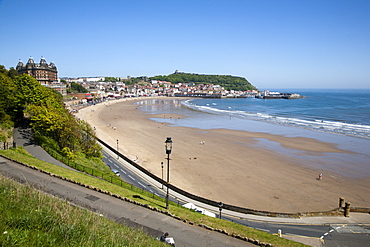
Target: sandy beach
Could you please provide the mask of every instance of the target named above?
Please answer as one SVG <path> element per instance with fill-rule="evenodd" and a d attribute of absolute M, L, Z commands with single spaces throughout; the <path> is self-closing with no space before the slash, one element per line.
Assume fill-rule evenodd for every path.
<path fill-rule="evenodd" d="M 284 147 L 308 154 L 318 156 L 327 153 L 341 154 L 350 152 L 339 149 L 336 145 L 311 138 L 301 137 L 286 137 L 272 134 L 222 129 L 212 129 L 208 130 L 183 127 L 176 127 L 148 119 L 153 117 L 164 118 L 184 118 L 179 114 L 150 115 L 138 110 L 139 106 L 132 104 L 138 100 L 128 100 L 122 99 L 99 104 L 82 109 L 75 116 L 86 121 L 96 128 L 97 136 L 115 148 L 119 139 L 119 151 L 133 160 L 137 158 L 137 163 L 161 178 L 161 162 L 166 162 L 164 143 L 167 137 L 173 137 L 173 150 L 171 155 L 170 180 L 173 185 L 196 195 L 225 203 L 253 209 L 280 212 L 291 212 L 324 211 L 336 208 L 340 197 L 344 197 L 346 201 L 357 207 L 370 207 L 370 178 L 350 178 L 341 176 L 334 171 L 323 173 L 323 180 L 317 180 L 318 176 L 322 171 L 309 168 L 304 164 L 305 160 L 282 153 L 272 151 L 259 144 L 259 138 L 279 143 Z"/>

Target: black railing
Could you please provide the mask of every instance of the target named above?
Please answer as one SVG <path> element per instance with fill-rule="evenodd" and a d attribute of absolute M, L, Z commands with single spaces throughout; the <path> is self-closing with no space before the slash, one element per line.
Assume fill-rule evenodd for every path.
<path fill-rule="evenodd" d="M 164 199 L 155 195 L 151 192 L 143 188 L 139 188 L 121 179 L 119 176 L 115 175 L 107 175 L 107 171 L 103 171 L 82 165 L 72 161 L 67 158 L 59 153 L 52 149 L 47 147 L 43 147 L 48 153 L 56 159 L 69 166 L 79 171 L 81 171 L 92 176 L 97 177 L 101 179 L 111 183 L 119 186 L 123 188 L 131 190 L 135 192 L 139 192 L 143 194 L 158 200 L 160 201 L 164 201 Z"/>

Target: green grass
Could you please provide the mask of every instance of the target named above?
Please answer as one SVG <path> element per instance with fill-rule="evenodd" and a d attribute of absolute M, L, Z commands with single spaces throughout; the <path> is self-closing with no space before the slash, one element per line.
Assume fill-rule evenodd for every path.
<path fill-rule="evenodd" d="M 70 166 L 82 171 L 87 172 L 90 174 L 93 174 L 97 176 L 101 176 L 103 174 L 108 174 L 112 175 L 113 174 L 108 166 L 103 162 L 101 158 L 93 157 L 95 158 L 86 158 L 84 154 L 80 152 L 76 153 L 76 160 L 72 161 L 68 159 L 48 146 L 43 144 L 43 148 L 52 156 L 56 159 Z"/>
<path fill-rule="evenodd" d="M 165 246 L 164 244 L 144 234 L 141 230 L 133 229 L 127 227 L 108 220 L 87 210 L 72 206 L 60 200 L 34 190 L 29 186 L 20 185 L 10 180 L 0 176 L 0 246 L 109 246 Z"/>
<path fill-rule="evenodd" d="M 130 186 L 124 183 L 122 187 L 94 177 L 89 175 L 73 171 L 41 161 L 21 152 L 12 150 L 0 150 L 0 154 L 19 161 L 39 168 L 40 169 L 71 179 L 80 183 L 85 184 L 128 198 L 144 204 L 147 204 L 158 209 L 165 210 L 165 203 L 164 199 L 153 196 L 147 193 L 143 193 L 139 190 L 131 190 Z M 259 240 L 260 242 L 269 243 L 275 246 L 306 246 L 306 245 L 285 239 L 268 233 L 227 221 L 203 215 L 177 205 L 177 204 L 170 202 L 170 213 L 179 217 L 183 220 L 194 222 L 194 225 L 203 224 L 213 228 L 222 229 L 229 233 Z"/>

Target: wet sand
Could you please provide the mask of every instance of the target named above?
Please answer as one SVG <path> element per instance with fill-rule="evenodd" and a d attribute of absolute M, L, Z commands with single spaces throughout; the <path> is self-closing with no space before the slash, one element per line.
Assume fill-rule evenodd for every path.
<path fill-rule="evenodd" d="M 260 140 L 268 140 L 300 153 L 318 156 L 328 153 L 334 154 L 344 154 L 350 152 L 340 149 L 334 144 L 304 137 L 287 137 L 264 133 L 222 129 L 211 129 L 207 130 L 183 127 L 175 127 L 168 124 L 154 121 L 149 119 L 155 117 L 164 117 L 164 115 L 149 115 L 137 109 L 138 105 L 133 104 L 136 100 L 127 100 L 123 99 L 108 102 L 82 109 L 76 116 L 89 122 L 96 130 L 97 136 L 115 148 L 119 139 L 119 151 L 127 156 L 159 177 L 162 175 L 161 162 L 166 164 L 164 142 L 168 136 L 173 138 L 173 150 L 171 155 L 170 180 L 172 184 L 191 193 L 213 200 L 253 209 L 280 212 L 291 212 L 324 211 L 336 208 L 340 197 L 344 197 L 352 206 L 363 207 L 370 207 L 370 178 L 350 178 L 342 176 L 334 171 L 325 171 L 322 181 L 317 179 L 322 170 L 317 170 L 304 165 L 307 160 L 287 154 L 275 151 L 260 144 Z M 183 116 L 175 114 L 165 114 L 166 118 L 182 118 Z"/>

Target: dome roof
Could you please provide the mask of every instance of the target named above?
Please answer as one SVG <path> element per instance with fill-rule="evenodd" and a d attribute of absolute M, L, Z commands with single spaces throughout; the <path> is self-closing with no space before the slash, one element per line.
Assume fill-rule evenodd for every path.
<path fill-rule="evenodd" d="M 45 66 L 46 65 L 47 67 L 47 63 L 45 58 L 43 57 L 41 57 L 40 64 L 40 65 L 44 65 Z"/>
<path fill-rule="evenodd" d="M 34 62 L 33 57 L 29 57 L 29 59 L 27 63 L 28 64 L 34 64 Z"/>
<path fill-rule="evenodd" d="M 17 67 L 22 67 L 24 65 L 21 59 L 19 59 L 19 61 L 17 65 Z"/>

